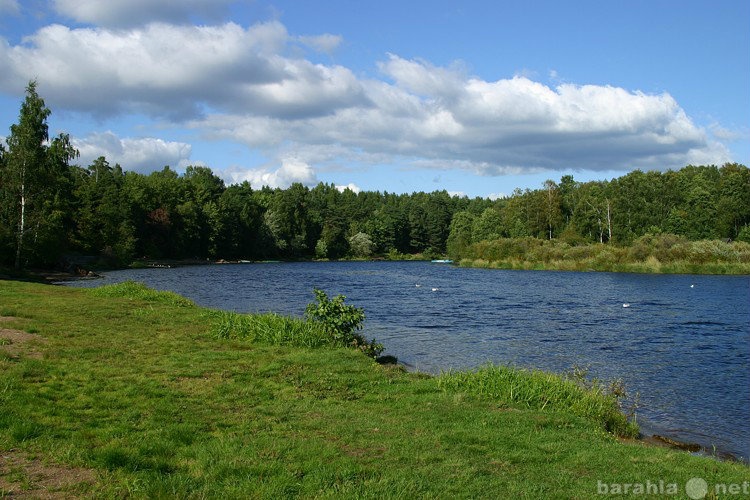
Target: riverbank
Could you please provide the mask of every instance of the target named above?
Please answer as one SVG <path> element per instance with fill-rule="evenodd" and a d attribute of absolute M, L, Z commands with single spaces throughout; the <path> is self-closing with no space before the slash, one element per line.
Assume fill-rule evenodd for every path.
<path fill-rule="evenodd" d="M 53 487 L 79 496 L 336 496 L 399 497 L 596 496 L 598 485 L 666 482 L 682 489 L 690 478 L 701 477 L 710 484 L 740 484 L 748 478 L 748 467 L 632 442 L 624 445 L 598 421 L 561 407 L 540 407 L 476 395 L 465 387 L 440 386 L 439 379 L 380 364 L 353 350 L 323 347 L 315 349 L 218 339 L 210 334 L 211 313 L 175 295 L 113 296 L 99 297 L 92 291 L 9 281 L 0 284 L 0 329 L 24 334 L 7 335 L 0 346 L 0 458 L 0 493 L 42 488 L 33 471 L 51 467 L 70 480 Z"/>
<path fill-rule="evenodd" d="M 534 238 L 501 239 L 476 243 L 466 248 L 455 257 L 457 264 L 463 267 L 526 270 L 594 271 L 631 273 L 744 275 L 750 274 L 750 244 L 743 242 L 734 242 L 714 240 L 690 241 L 668 233 L 641 237 L 629 246 L 619 246 L 607 244 L 571 244 L 558 240 L 542 240 Z"/>
<path fill-rule="evenodd" d="M 662 274 L 730 275 L 750 275 L 750 264 L 744 263 L 731 264 L 719 263 L 698 264 L 686 262 L 676 262 L 664 263 L 653 260 L 649 261 L 626 263 L 599 263 L 589 260 L 564 260 L 540 261 L 517 259 L 511 259 L 492 261 L 481 259 L 461 259 L 456 263 L 459 267 L 489 269 L 540 271 L 608 272 L 623 273 Z"/>

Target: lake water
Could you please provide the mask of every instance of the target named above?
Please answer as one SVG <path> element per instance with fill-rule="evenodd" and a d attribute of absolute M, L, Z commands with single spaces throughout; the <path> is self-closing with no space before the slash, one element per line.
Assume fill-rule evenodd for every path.
<path fill-rule="evenodd" d="M 345 294 L 347 302 L 366 309 L 365 335 L 386 344 L 386 352 L 415 369 L 438 374 L 441 370 L 469 368 L 488 362 L 566 372 L 575 366 L 588 367 L 590 376 L 608 380 L 621 378 L 630 393 L 640 393 L 638 420 L 645 432 L 654 432 L 746 458 L 750 455 L 750 277 L 657 275 L 464 269 L 423 262 L 341 262 L 333 263 L 274 263 L 202 266 L 161 269 L 110 271 L 103 280 L 71 282 L 72 286 L 93 286 L 130 279 L 141 281 L 156 289 L 175 291 L 205 306 L 242 312 L 277 312 L 301 317 L 306 304 L 313 300 L 313 286 L 332 294 Z"/>

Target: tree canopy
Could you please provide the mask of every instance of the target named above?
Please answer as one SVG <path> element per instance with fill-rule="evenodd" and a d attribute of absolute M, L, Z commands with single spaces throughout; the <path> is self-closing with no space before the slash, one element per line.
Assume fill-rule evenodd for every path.
<path fill-rule="evenodd" d="M 671 233 L 691 239 L 750 239 L 750 169 L 733 162 L 722 166 L 688 166 L 678 171 L 634 171 L 610 181 L 577 182 L 568 174 L 556 182 L 548 180 L 538 189 L 515 190 L 511 196 L 495 200 L 451 196 L 445 191 L 396 194 L 385 192 L 355 192 L 324 183 L 311 187 L 296 183 L 286 189 L 257 188 L 245 183 L 227 186 L 208 166 L 189 166 L 182 175 L 168 165 L 147 175 L 126 170 L 128 166 L 112 165 L 102 156 L 86 167 L 70 166 L 77 153 L 64 133 L 49 141 L 47 121 L 50 112 L 31 81 L 16 124 L 11 126 L 6 148 L 0 147 L 0 262 L 5 265 L 51 266 L 70 254 L 98 256 L 111 265 L 123 265 L 137 258 L 204 259 L 333 258 L 395 254 L 458 255 L 473 243 L 500 238 L 562 239 L 572 244 L 591 242 L 626 245 L 646 234 Z"/>

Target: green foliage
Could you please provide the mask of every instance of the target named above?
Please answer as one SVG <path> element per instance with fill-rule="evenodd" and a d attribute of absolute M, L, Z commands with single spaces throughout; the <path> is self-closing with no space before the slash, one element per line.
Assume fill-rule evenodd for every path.
<path fill-rule="evenodd" d="M 0 172 L 0 226 L 7 228 L 0 232 L 0 256 L 9 264 L 11 260 L 8 249 L 13 248 L 13 261 L 16 269 L 28 266 L 49 265 L 57 261 L 66 244 L 68 224 L 65 214 L 69 211 L 71 194 L 68 175 L 69 161 L 78 156 L 78 151 L 72 147 L 69 137 L 62 133 L 50 141 L 47 120 L 51 112 L 37 92 L 37 83 L 31 80 L 26 89 L 26 96 L 19 113 L 18 123 L 10 126 L 10 135 L 5 139 L 9 149 L 1 151 Z"/>
<path fill-rule="evenodd" d="M 447 254 L 452 259 L 459 259 L 466 249 L 473 242 L 473 227 L 476 217 L 471 213 L 467 211 L 460 211 L 455 214 L 451 222 L 449 234 L 446 245 Z"/>
<path fill-rule="evenodd" d="M 739 232 L 737 236 L 737 241 L 745 242 L 746 243 L 750 243 L 750 224 L 746 224 Z"/>
<path fill-rule="evenodd" d="M 482 213 L 474 222 L 471 231 L 471 236 L 473 241 L 487 241 L 500 238 L 504 234 L 502 217 L 499 211 L 493 208 L 487 208 Z"/>
<path fill-rule="evenodd" d="M 272 345 L 284 345 L 311 348 L 315 348 L 330 344 L 330 338 L 326 331 L 318 324 L 308 321 L 278 315 L 273 313 L 263 314 L 244 314 L 222 311 L 213 311 L 207 315 L 211 323 L 210 333 L 217 338 L 241 340 L 264 343 Z"/>
<path fill-rule="evenodd" d="M 359 232 L 349 239 L 349 245 L 352 252 L 356 257 L 364 258 L 369 257 L 373 254 L 374 245 L 369 235 L 363 232 Z"/>
<path fill-rule="evenodd" d="M 305 314 L 309 319 L 322 325 L 325 330 L 336 345 L 351 347 L 360 350 L 370 357 L 377 357 L 385 348 L 374 340 L 368 340 L 356 332 L 362 328 L 365 317 L 363 309 L 344 303 L 346 296 L 338 295 L 330 300 L 324 291 L 317 289 L 313 290 L 317 302 L 312 302 L 306 307 Z"/>
<path fill-rule="evenodd" d="M 128 280 L 124 282 L 95 288 L 89 290 L 90 294 L 97 297 L 117 297 L 150 302 L 167 304 L 175 306 L 188 307 L 195 307 L 194 302 L 174 292 L 153 290 L 142 283 Z"/>
<path fill-rule="evenodd" d="M 638 427 L 627 419 L 620 409 L 619 400 L 624 394 L 618 384 L 611 385 L 615 390 L 609 391 L 599 383 L 584 385 L 579 380 L 546 372 L 491 365 L 486 365 L 474 371 L 446 372 L 438 376 L 438 385 L 443 389 L 472 394 L 505 405 L 515 406 L 519 405 L 531 409 L 553 411 L 569 411 L 576 415 L 599 422 L 605 430 L 621 436 L 634 437 L 638 435 Z"/>
<path fill-rule="evenodd" d="M 306 319 L 291 318 L 272 313 L 264 314 L 242 314 L 234 312 L 214 311 L 207 313 L 211 335 L 220 339 L 229 339 L 263 343 L 273 345 L 282 345 L 311 348 L 327 346 L 354 348 L 371 357 L 377 357 L 383 350 L 383 346 L 373 340 L 368 341 L 356 331 L 361 329 L 365 316 L 362 309 L 344 303 L 345 297 L 341 294 L 330 300 L 324 291 L 314 289 L 317 303 L 310 303 L 306 309 Z"/>
<path fill-rule="evenodd" d="M 687 273 L 732 274 L 750 274 L 750 244 L 738 241 L 731 243 L 719 240 L 690 241 L 681 236 L 665 233 L 647 234 L 637 239 L 629 247 L 595 243 L 570 245 L 564 240 L 547 241 L 535 238 L 513 239 L 509 238 L 476 243 L 467 248 L 462 257 L 461 266 L 490 267 L 512 269 L 553 269 L 587 271 Z"/>

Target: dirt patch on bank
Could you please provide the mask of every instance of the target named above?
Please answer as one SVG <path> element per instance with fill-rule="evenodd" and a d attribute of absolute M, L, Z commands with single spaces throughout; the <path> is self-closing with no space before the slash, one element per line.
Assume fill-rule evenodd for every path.
<path fill-rule="evenodd" d="M 0 451 L 0 496 L 12 498 L 59 499 L 70 499 L 84 497 L 96 480 L 96 474 L 94 470 L 90 469 L 71 467 L 48 463 L 16 450 Z"/>
<path fill-rule="evenodd" d="M 13 329 L 3 328 L 2 324 L 17 319 L 10 317 L 0 317 L 0 351 L 5 353 L 12 358 L 16 358 L 23 356 L 35 359 L 39 359 L 43 356 L 36 347 L 46 342 L 45 338 L 35 334 Z"/>

